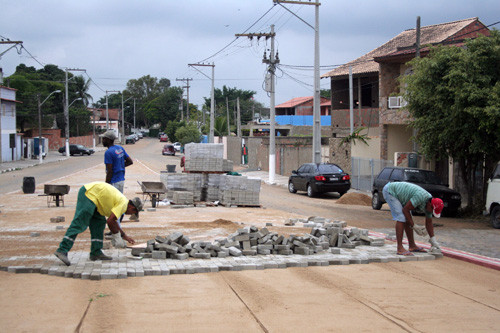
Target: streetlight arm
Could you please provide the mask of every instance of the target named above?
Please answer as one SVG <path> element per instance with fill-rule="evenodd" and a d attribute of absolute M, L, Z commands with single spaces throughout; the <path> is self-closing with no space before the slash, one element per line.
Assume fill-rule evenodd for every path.
<path fill-rule="evenodd" d="M 42 106 L 51 96 L 52 95 L 55 93 L 60 93 L 61 91 L 62 90 L 58 90 L 51 92 L 44 100 L 44 101 L 40 103 L 40 106 Z"/>

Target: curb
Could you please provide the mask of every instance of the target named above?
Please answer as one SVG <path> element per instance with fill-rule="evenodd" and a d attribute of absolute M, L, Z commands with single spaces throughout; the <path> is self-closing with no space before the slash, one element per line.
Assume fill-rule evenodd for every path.
<path fill-rule="evenodd" d="M 484 256 L 464 251 L 454 249 L 450 248 L 442 247 L 441 249 L 444 256 L 468 262 L 474 264 L 482 266 L 488 268 L 500 271 L 500 259 Z M 387 240 L 395 242 L 395 240 L 388 238 L 388 235 L 386 234 L 370 231 L 370 234 L 378 237 L 382 237 Z M 417 245 L 422 247 L 426 249 L 430 249 L 430 245 L 422 243 L 416 242 Z"/>

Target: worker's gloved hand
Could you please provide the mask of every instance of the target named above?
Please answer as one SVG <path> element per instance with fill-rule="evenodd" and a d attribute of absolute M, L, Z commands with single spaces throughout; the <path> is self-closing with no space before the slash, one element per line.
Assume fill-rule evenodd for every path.
<path fill-rule="evenodd" d="M 111 241 L 112 245 L 116 248 L 125 248 L 126 246 L 125 242 L 122 238 L 120 232 L 117 233 L 113 234 L 112 233 L 112 237 Z"/>
<path fill-rule="evenodd" d="M 423 225 L 414 224 L 412 228 L 414 228 L 413 229 L 417 235 L 422 236 L 427 236 L 428 234 L 425 226 Z"/>
<path fill-rule="evenodd" d="M 433 247 L 439 249 L 440 249 L 440 245 L 439 244 L 435 238 L 435 236 L 434 236 L 430 238 L 429 241 L 432 246 Z"/>

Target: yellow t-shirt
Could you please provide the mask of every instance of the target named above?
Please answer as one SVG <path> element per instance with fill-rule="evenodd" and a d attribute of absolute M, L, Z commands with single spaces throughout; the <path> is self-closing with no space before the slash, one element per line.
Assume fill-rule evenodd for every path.
<path fill-rule="evenodd" d="M 103 182 L 93 182 L 83 186 L 86 188 L 86 196 L 96 205 L 98 213 L 108 218 L 112 212 L 118 219 L 126 212 L 129 200 L 117 189 L 111 185 L 107 183 Z"/>

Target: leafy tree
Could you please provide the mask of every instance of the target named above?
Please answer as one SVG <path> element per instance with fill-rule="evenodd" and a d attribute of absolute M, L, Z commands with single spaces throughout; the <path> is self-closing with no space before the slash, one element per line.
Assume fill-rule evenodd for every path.
<path fill-rule="evenodd" d="M 200 142 L 201 134 L 196 125 L 190 123 L 185 126 L 181 127 L 176 130 L 175 136 L 179 142 L 183 145 L 193 142 L 198 143 Z"/>
<path fill-rule="evenodd" d="M 500 32 L 493 30 L 490 37 L 481 37 L 467 41 L 465 48 L 441 46 L 433 49 L 428 57 L 411 60 L 410 64 L 413 68 L 413 74 L 404 78 L 403 82 L 406 86 L 405 98 L 408 102 L 407 108 L 414 120 L 410 123 L 417 131 L 416 139 L 425 155 L 431 158 L 439 159 L 451 157 L 458 163 L 461 178 L 466 187 L 468 200 L 467 205 L 469 210 L 482 210 L 484 197 L 473 194 L 482 194 L 486 180 L 481 184 L 477 184 L 476 176 L 484 164 L 486 176 L 491 174 L 494 164 L 500 157 Z"/>
<path fill-rule="evenodd" d="M 237 98 L 240 98 L 240 112 L 241 122 L 245 123 L 253 119 L 253 112 L 258 113 L 264 108 L 262 104 L 254 100 L 255 91 L 246 90 L 242 90 L 235 88 L 229 88 L 224 85 L 222 90 L 217 88 L 214 91 L 214 97 L 216 109 L 214 114 L 228 117 L 227 116 L 227 104 L 229 107 L 229 115 L 230 123 L 235 124 Z M 210 110 L 211 104 L 211 99 L 204 97 L 205 103 L 204 107 L 208 110 Z M 228 103 L 226 103 L 226 98 Z"/>
<path fill-rule="evenodd" d="M 146 103 L 143 108 L 147 121 L 151 124 L 160 124 L 162 129 L 167 125 L 168 121 L 175 120 L 178 114 L 179 110 L 179 97 L 182 93 L 181 88 L 177 87 L 166 88 L 166 89 L 154 99 Z"/>
<path fill-rule="evenodd" d="M 322 97 L 326 98 L 331 99 L 331 89 L 321 89 L 320 92 L 320 97 Z"/>
<path fill-rule="evenodd" d="M 183 127 L 186 125 L 186 122 L 182 121 L 181 122 L 174 120 L 170 120 L 172 121 L 168 121 L 167 125 L 164 131 L 167 135 L 170 141 L 173 142 L 177 142 L 178 140 L 176 136 L 176 132 L 178 128 Z"/>
<path fill-rule="evenodd" d="M 37 95 L 40 94 L 41 102 L 52 92 L 56 90 L 64 91 L 64 83 L 65 73 L 54 65 L 46 65 L 43 69 L 37 70 L 33 67 L 28 67 L 22 63 L 16 67 L 16 71 L 8 79 L 10 87 L 17 89 L 16 99 L 22 102 L 16 106 L 17 122 L 17 126 L 23 133 L 26 127 L 38 127 L 38 112 Z M 42 108 L 42 126 L 51 127 L 54 118 L 63 120 L 64 118 L 60 117 L 63 113 L 63 93 L 53 95 L 48 101 L 47 99 Z"/>

